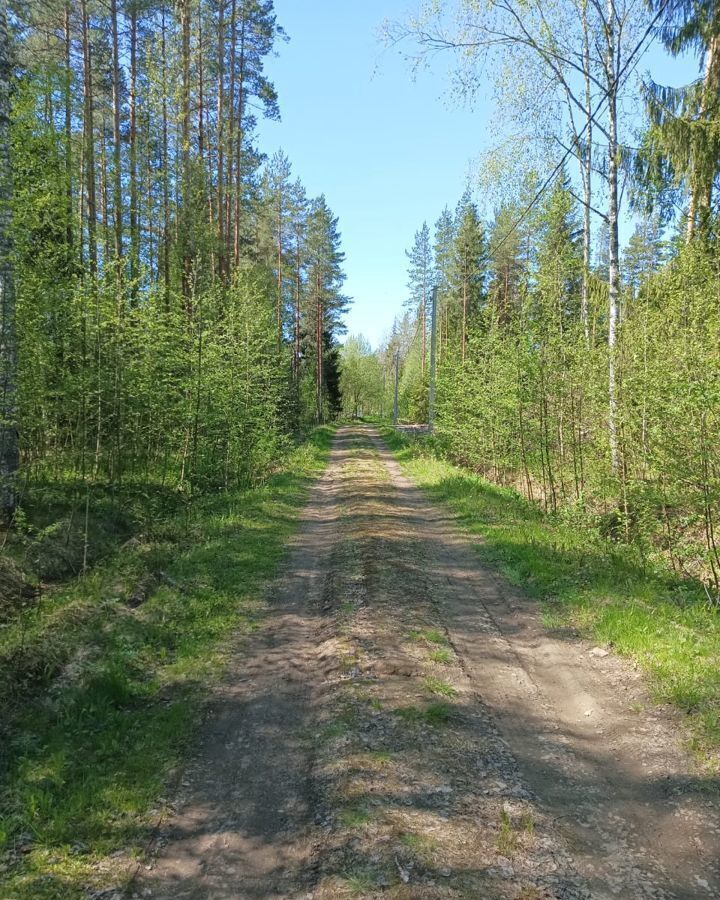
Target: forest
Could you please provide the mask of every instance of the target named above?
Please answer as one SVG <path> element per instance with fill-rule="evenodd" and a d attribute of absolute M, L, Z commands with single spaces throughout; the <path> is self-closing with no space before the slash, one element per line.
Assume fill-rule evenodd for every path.
<path fill-rule="evenodd" d="M 456 24 L 430 5 L 426 17 L 391 27 L 392 41 L 405 41 L 413 61 L 441 52 L 455 53 L 459 87 L 468 95 L 478 88 L 471 80 L 482 62 L 498 73 L 502 116 L 524 125 L 525 144 L 486 155 L 479 197 L 467 190 L 454 208 L 444 207 L 432 228 L 420 222 L 407 256 L 408 290 L 406 310 L 377 354 L 349 344 L 347 354 L 364 358 L 366 388 L 354 388 L 367 414 L 391 416 L 397 352 L 399 356 L 399 413 L 406 422 L 427 422 L 433 292 L 436 300 L 437 387 L 435 437 L 440 453 L 500 484 L 514 487 L 531 501 L 641 552 L 707 584 L 708 601 L 717 605 L 720 588 L 720 257 L 717 231 L 720 176 L 720 17 L 713 3 L 611 3 L 530 4 L 520 20 L 514 3 L 492 2 L 485 11 L 471 3 L 459 4 L 465 14 Z M 633 77 L 652 34 L 673 55 L 692 53 L 699 65 L 696 79 L 683 87 L 667 87 L 643 78 L 641 120 L 624 113 L 637 87 Z M 488 196 L 495 201 L 491 219 L 483 218 Z M 622 247 L 618 233 L 633 224 Z M 548 146 L 553 165 L 541 167 Z M 623 220 L 622 198 L 633 217 Z"/>
<path fill-rule="evenodd" d="M 298 457 L 298 444 L 339 412 L 339 340 L 347 307 L 338 219 L 324 196 L 310 197 L 283 152 L 268 156 L 258 144 L 257 124 L 280 116 L 278 96 L 264 66 L 286 39 L 270 0 L 159 2 L 140 0 L 33 0 L 2 5 L 0 20 L 1 339 L 0 482 L 4 523 L 0 540 L 0 754 L 3 770 L 0 845 L 14 853 L 19 835 L 43 829 L 23 812 L 41 802 L 32 787 L 8 802 L 5 766 L 25 783 L 26 744 L 39 716 L 17 725 L 27 705 L 84 655 L 104 663 L 125 685 L 145 683 L 150 671 L 184 655 L 200 659 L 230 620 L 233 596 L 210 578 L 213 603 L 200 588 L 192 602 L 183 588 L 174 615 L 166 597 L 152 625 L 139 632 L 105 606 L 108 594 L 138 606 L 157 590 L 177 583 L 164 569 L 188 552 L 195 532 L 209 540 L 208 516 L 235 517 L 244 546 L 255 547 L 252 531 L 264 515 L 275 529 L 240 572 L 218 558 L 207 565 L 225 569 L 249 591 L 279 550 L 302 487 L 321 455 L 322 431 Z M 82 750 L 61 738 L 62 758 L 93 759 L 101 772 L 105 750 L 92 741 Z M 287 479 L 264 495 L 242 493 L 278 474 Z M 81 720 L 93 703 L 77 684 L 75 714 Z M 166 761 L 161 737 L 149 730 L 147 751 Z M 151 644 L 154 664 L 127 662 Z M 50 714 L 36 756 L 46 760 Z M 88 771 L 67 775 L 68 784 L 88 784 Z M 178 727 L 166 739 L 177 747 Z"/>
<path fill-rule="evenodd" d="M 37 484 L 61 484 L 93 504 L 92 490 L 119 490 L 135 481 L 152 482 L 190 492 L 262 479 L 295 436 L 333 416 L 338 406 L 336 347 L 345 304 L 338 223 L 324 197 L 309 198 L 282 153 L 267 160 L 254 139 L 258 117 L 279 117 L 276 89 L 264 73 L 264 62 L 284 36 L 270 3 L 137 3 L 89 3 L 21 3 L 11 12 L 12 48 L 6 52 L 6 74 L 13 79 L 10 120 L 4 137 L 12 168 L 9 235 L 16 289 L 4 291 L 6 422 L 10 433 L 16 408 L 19 448 L 5 435 L 3 449 L 6 475 L 19 451 L 23 470 L 14 488 L 6 481 L 5 508 L 23 507 Z"/>
<path fill-rule="evenodd" d="M 302 129 L 312 132 L 310 110 L 327 118 L 299 172 L 285 151 L 269 149 L 267 123 L 280 123 L 279 76 L 293 5 L 274 0 L 0 0 L 0 899 L 69 900 L 411 897 L 565 898 L 718 896 L 720 697 L 720 5 L 711 0 L 419 0 L 409 15 L 390 1 L 371 43 L 400 57 L 404 75 L 449 76 L 445 104 L 466 110 L 468 134 L 477 108 L 494 110 L 461 194 L 426 204 L 426 183 L 411 186 L 423 209 L 393 264 L 408 284 L 385 320 L 382 298 L 355 294 L 354 245 L 369 269 L 382 263 L 345 223 L 347 211 L 388 245 L 413 161 L 398 150 L 393 87 L 383 82 L 388 109 L 374 109 L 357 81 L 356 5 L 315 0 L 299 20 L 348 58 L 347 73 L 303 49 L 308 70 L 322 70 L 322 88 L 301 98 Z M 327 82 L 342 84 L 359 123 L 392 121 L 361 140 L 333 122 Z M 360 212 L 375 168 L 394 173 L 399 197 L 374 195 L 372 215 Z M 645 67 L 652 54 L 655 73 L 672 59 L 693 72 L 683 85 L 656 81 Z M 394 324 L 374 344 L 354 324 L 363 317 Z M 448 174 L 442 134 L 426 182 Z"/>

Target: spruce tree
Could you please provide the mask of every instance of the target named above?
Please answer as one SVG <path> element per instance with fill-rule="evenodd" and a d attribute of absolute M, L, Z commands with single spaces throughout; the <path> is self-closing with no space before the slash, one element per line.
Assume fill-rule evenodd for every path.
<path fill-rule="evenodd" d="M 421 378 L 425 377 L 427 350 L 428 320 L 429 308 L 434 281 L 434 274 L 433 257 L 429 229 L 425 221 L 420 230 L 416 231 L 413 245 L 410 251 L 405 251 L 408 259 L 408 298 L 405 305 L 417 316 L 417 325 L 421 351 Z"/>
<path fill-rule="evenodd" d="M 456 232 L 454 219 L 450 209 L 446 206 L 436 222 L 434 240 L 435 282 L 438 293 L 437 301 L 438 327 L 438 350 L 441 357 L 448 341 L 451 297 L 451 285 L 454 245 Z"/>
<path fill-rule="evenodd" d="M 458 339 L 461 361 L 465 359 L 468 329 L 472 318 L 479 313 L 484 298 L 487 256 L 484 228 L 480 220 L 476 206 L 466 195 L 462 200 L 457 212 L 450 275 L 450 285 L 457 308 L 458 326 Z"/>
<path fill-rule="evenodd" d="M 325 421 L 330 413 L 330 407 L 337 408 L 337 362 L 335 353 L 336 339 L 344 330 L 342 319 L 348 305 L 348 300 L 341 291 L 344 280 L 342 265 L 344 259 L 337 219 L 328 206 L 324 195 L 311 202 L 308 217 L 305 251 L 307 262 L 307 282 L 306 307 L 304 313 L 304 336 L 305 354 L 314 382 L 314 420 L 319 423 Z"/>
<path fill-rule="evenodd" d="M 671 5 L 651 0 L 650 7 L 662 15 L 660 35 L 667 50 L 675 56 L 693 51 L 700 57 L 703 67 L 701 77 L 690 85 L 678 88 L 661 86 L 651 81 L 646 85 L 645 92 L 650 124 L 644 149 L 650 161 L 656 153 L 666 159 L 674 176 L 685 184 L 688 197 L 687 222 L 687 239 L 692 239 L 698 225 L 706 231 L 713 201 L 714 183 L 720 169 L 720 11 L 715 0 L 681 0 Z"/>

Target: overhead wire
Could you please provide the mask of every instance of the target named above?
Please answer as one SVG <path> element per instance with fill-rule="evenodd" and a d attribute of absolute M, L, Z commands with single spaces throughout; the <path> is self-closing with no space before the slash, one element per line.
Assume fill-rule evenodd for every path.
<path fill-rule="evenodd" d="M 616 91 L 629 66 L 649 36 L 654 37 L 653 32 L 660 17 L 665 14 L 667 3 L 660 7 L 614 80 L 611 88 L 606 89 L 591 114 L 590 119 L 595 119 L 610 96 L 611 91 Z M 494 247 L 495 251 L 499 250 L 517 230 L 530 212 L 557 176 L 570 156 L 575 154 L 573 148 L 568 148 L 560 161 L 542 184 L 516 221 Z M 649 42 L 642 53 L 634 63 L 632 71 L 634 70 L 649 47 Z M 576 140 L 580 139 L 588 129 L 587 121 L 577 136 Z M 628 76 L 632 73 L 627 71 Z"/>

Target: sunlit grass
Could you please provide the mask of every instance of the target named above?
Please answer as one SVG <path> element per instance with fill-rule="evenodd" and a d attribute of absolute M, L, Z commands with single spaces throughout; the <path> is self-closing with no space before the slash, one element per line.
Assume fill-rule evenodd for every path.
<path fill-rule="evenodd" d="M 136 854 L 159 815 L 158 798 L 186 753 L 208 687 L 222 672 L 233 635 L 250 632 L 262 617 L 262 587 L 275 572 L 314 478 L 325 466 L 332 434 L 325 428 L 291 456 L 286 467 L 263 486 L 199 499 L 187 517 L 165 522 L 162 540 L 122 551 L 85 578 L 73 582 L 42 605 L 32 620 L 0 631 L 0 691 L 3 767 L 0 776 L 0 864 L 0 896 L 23 900 L 86 898 L 88 888 L 114 883 L 115 873 L 99 874 L 96 863 L 115 851 Z M 141 606 L 132 609 L 123 601 L 127 588 L 148 572 L 165 574 Z"/>
<path fill-rule="evenodd" d="M 410 639 L 417 642 L 424 642 L 432 644 L 442 644 L 446 643 L 446 639 L 445 635 L 441 630 L 429 628 L 422 630 L 418 630 L 411 632 Z"/>
<path fill-rule="evenodd" d="M 371 818 L 369 811 L 363 807 L 351 807 L 341 811 L 339 818 L 343 826 L 347 828 L 358 828 L 368 823 Z"/>
<path fill-rule="evenodd" d="M 432 694 L 447 697 L 453 697 L 457 695 L 457 690 L 445 680 L 433 677 L 424 678 L 424 685 L 426 690 Z"/>

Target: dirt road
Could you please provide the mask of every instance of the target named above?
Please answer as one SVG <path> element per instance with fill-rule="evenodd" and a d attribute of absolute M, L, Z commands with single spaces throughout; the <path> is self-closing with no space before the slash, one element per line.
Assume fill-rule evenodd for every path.
<path fill-rule="evenodd" d="M 339 431 L 329 467 L 315 489 L 281 576 L 274 586 L 262 629 L 241 644 L 224 686 L 210 708 L 197 758 L 184 779 L 177 814 L 158 838 L 157 857 L 132 888 L 136 896 L 162 898 L 373 898 L 720 898 L 720 800 L 683 752 L 672 715 L 649 704 L 637 674 L 621 660 L 591 654 L 592 648 L 573 637 L 547 633 L 529 601 L 479 564 L 474 548 L 442 508 L 431 505 L 405 477 L 371 428 L 359 425 Z"/>

